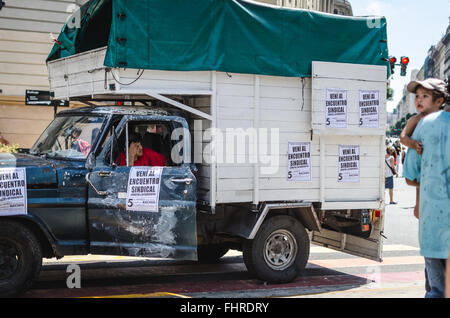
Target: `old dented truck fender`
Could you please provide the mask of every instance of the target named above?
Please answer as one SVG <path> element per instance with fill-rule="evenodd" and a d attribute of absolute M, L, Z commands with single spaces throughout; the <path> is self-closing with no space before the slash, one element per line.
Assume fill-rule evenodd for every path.
<path fill-rule="evenodd" d="M 248 237 L 248 239 L 254 239 L 254 238 L 262 224 L 266 218 L 268 213 L 272 210 L 283 209 L 295 209 L 295 213 L 294 215 L 308 230 L 315 231 L 321 231 L 321 226 L 313 207 L 312 203 L 308 202 L 294 202 L 292 203 L 268 203 L 263 206 L 262 211 L 259 216 L 253 228 Z"/>
<path fill-rule="evenodd" d="M 28 210 L 32 209 L 36 206 L 43 206 L 49 204 L 52 199 L 47 197 L 48 193 L 56 191 L 58 186 L 57 181 L 56 167 L 54 163 L 42 158 L 24 154 L 0 153 L 1 168 L 18 167 L 26 168 L 27 196 Z M 57 241 L 50 228 L 43 219 L 37 215 L 30 213 L 22 215 L 4 216 L 0 215 L 0 218 L 6 218 L 22 224 L 32 230 L 33 232 L 43 244 L 44 252 L 44 256 L 52 257 L 55 255 L 62 258 L 63 252 L 58 247 Z"/>
<path fill-rule="evenodd" d="M 247 239 L 254 239 L 264 221 L 271 217 L 271 213 L 277 213 L 288 214 L 296 218 L 307 229 L 311 231 L 316 231 L 320 232 L 322 229 L 314 208 L 311 202 L 279 202 L 267 203 L 262 204 L 258 210 L 254 211 L 250 211 L 249 207 L 244 205 L 217 206 L 213 214 L 207 212 L 204 207 L 199 207 L 198 220 L 200 224 L 200 229 L 202 229 L 202 224 L 207 224 L 217 218 L 224 220 L 218 227 L 220 232 L 226 233 Z M 204 209 L 206 213 L 201 213 Z"/>

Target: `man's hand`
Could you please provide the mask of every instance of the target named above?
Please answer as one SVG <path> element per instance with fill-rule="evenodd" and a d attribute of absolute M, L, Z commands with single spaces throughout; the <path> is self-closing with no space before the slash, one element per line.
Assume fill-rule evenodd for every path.
<path fill-rule="evenodd" d="M 134 166 L 134 162 L 141 156 L 143 155 L 143 151 L 142 146 L 140 142 L 132 142 L 130 145 L 128 152 L 129 164 L 130 166 Z"/>
<path fill-rule="evenodd" d="M 130 145 L 128 152 L 129 165 L 132 166 L 133 166 L 138 156 L 138 148 L 137 143 L 132 142 Z"/>

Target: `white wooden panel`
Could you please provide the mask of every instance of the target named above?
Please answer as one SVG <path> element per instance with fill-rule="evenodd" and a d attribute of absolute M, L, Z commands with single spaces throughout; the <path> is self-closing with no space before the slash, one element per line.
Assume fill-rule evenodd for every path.
<path fill-rule="evenodd" d="M 387 75 L 387 66 L 364 65 L 360 64 L 334 63 L 328 62 L 313 62 L 312 67 L 312 78 L 316 78 L 318 77 L 325 78 L 329 78 L 354 80 L 367 81 L 376 81 L 386 83 Z"/>
<path fill-rule="evenodd" d="M 48 43 L 52 43 L 52 41 L 48 33 L 31 32 L 27 32 L 11 30 L 2 30 L 2 32 L 0 32 L 0 40 L 6 40 L 22 42 L 27 42 Z M 57 34 L 54 35 L 57 36 Z"/>
<path fill-rule="evenodd" d="M 1 88 L 3 92 L 2 95 L 7 96 L 23 96 L 25 103 L 25 93 L 27 89 L 46 90 L 50 89 L 49 88 L 48 83 L 46 86 L 44 81 L 39 82 L 41 85 L 37 85 L 40 84 L 36 83 L 32 85 L 24 84 L 26 85 L 12 84 L 5 84 L 0 82 Z"/>
<path fill-rule="evenodd" d="M 289 77 L 271 76 L 262 76 L 261 79 L 261 86 L 287 87 L 292 87 L 296 89 L 303 87 L 302 86 L 302 79 L 298 78 Z M 311 78 L 307 78 L 304 80 L 305 86 L 305 92 L 311 89 Z"/>
<path fill-rule="evenodd" d="M 253 85 L 235 84 L 218 84 L 217 87 L 217 93 L 220 97 L 220 95 L 233 96 L 253 96 L 254 92 L 254 88 Z"/>
<path fill-rule="evenodd" d="M 39 54 L 19 53 L 15 52 L 15 53 L 4 52 L 0 51 L 0 61 L 4 63 L 19 64 L 34 64 L 41 65 L 45 67 L 45 61 L 48 55 L 44 54 Z"/>
<path fill-rule="evenodd" d="M 44 86 L 44 85 L 48 86 L 48 77 L 43 75 L 28 75 L 14 74 L 10 74 L 0 73 L 0 83 L 3 84 L 15 85 L 24 86 Z"/>
<path fill-rule="evenodd" d="M 252 202 L 256 193 L 261 201 L 296 200 L 311 200 L 317 202 L 320 198 L 320 149 L 317 135 L 311 135 L 311 104 L 314 100 L 311 79 L 286 78 L 269 76 L 258 76 L 258 80 L 254 75 L 216 72 L 217 93 L 216 97 L 217 109 L 210 109 L 211 100 L 208 96 L 194 100 L 190 106 L 215 116 L 217 122 L 217 126 L 224 135 L 227 128 L 239 128 L 246 132 L 248 128 L 274 128 L 278 130 L 279 138 L 274 145 L 278 151 L 270 155 L 266 164 L 259 162 L 260 168 L 267 167 L 269 163 L 276 164 L 276 169 L 269 174 L 261 173 L 256 165 L 257 159 L 250 151 L 254 145 L 248 138 L 244 140 L 243 148 L 239 148 L 238 137 L 234 139 L 235 147 L 228 159 L 226 150 L 217 153 L 222 155 L 217 163 L 217 181 L 211 171 L 216 167 L 208 164 L 211 157 L 210 153 L 203 153 L 203 163 L 199 165 L 198 179 L 200 198 L 215 198 L 215 203 L 236 202 Z M 374 178 L 380 166 L 378 139 L 370 136 L 360 137 L 337 136 L 329 139 L 323 152 L 327 158 L 324 163 L 324 180 L 327 190 L 327 200 L 354 200 L 354 193 L 358 192 L 359 197 L 375 200 L 379 198 L 379 187 L 378 178 Z M 56 89 L 67 94 L 66 81 L 59 74 L 67 68 L 63 63 L 68 63 L 70 90 L 70 95 L 89 95 L 92 91 L 104 93 L 104 72 L 86 73 L 89 68 L 101 67 L 104 51 L 96 53 L 100 58 L 94 63 L 82 62 L 87 56 L 77 56 L 49 64 L 51 79 Z M 132 86 L 125 89 L 176 90 L 181 94 L 188 89 L 214 91 L 211 72 L 191 72 L 145 71 L 141 78 Z M 291 141 L 311 141 L 312 161 L 312 180 L 308 182 L 287 182 L 287 144 Z M 361 148 L 361 178 L 359 184 L 343 184 L 337 182 L 338 144 L 358 144 Z M 120 70 L 118 76 L 121 82 L 129 82 L 137 77 L 136 70 Z M 203 140 L 194 140 L 194 148 L 204 150 L 210 140 L 209 136 L 203 136 Z M 202 121 L 202 132 L 211 127 L 210 122 Z M 212 184 L 217 184 L 217 190 L 213 195 L 209 190 Z M 259 192 L 254 192 L 255 182 L 258 182 Z M 191 120 L 191 133 L 196 133 L 193 129 Z M 257 111 L 258 120 L 254 120 Z M 85 65 L 77 67 L 81 62 Z M 254 175 L 258 171 L 259 176 Z"/>
<path fill-rule="evenodd" d="M 7 1 L 6 5 L 0 12 L 0 29 L 5 30 L 27 31 L 45 33 L 47 34 L 51 32 L 57 35 L 66 21 L 70 14 L 68 11 L 70 5 L 74 4 L 76 0 L 70 1 L 32 0 L 13 0 Z"/>
<path fill-rule="evenodd" d="M 0 73 L 16 74 L 35 75 L 47 76 L 47 69 L 45 65 L 22 64 L 5 63 L 1 62 L 0 62 Z"/>
<path fill-rule="evenodd" d="M 12 8 L 20 8 L 37 10 L 42 11 L 67 12 L 66 11 L 70 3 L 75 3 L 76 1 L 65 0 L 63 1 L 57 1 L 31 0 L 33 1 L 27 0 L 14 0 L 7 3 L 7 7 Z"/>
<path fill-rule="evenodd" d="M 42 54 L 48 54 L 52 48 L 52 44 L 50 43 L 22 42 L 6 40 L 0 40 L 0 50 L 4 52 L 18 52 L 22 53 L 24 52 Z"/>
<path fill-rule="evenodd" d="M 224 84 L 249 85 L 252 86 L 254 82 L 254 76 L 249 74 L 228 73 L 222 72 L 217 72 L 217 85 Z"/>
<path fill-rule="evenodd" d="M 252 165 L 236 165 L 230 166 L 220 165 L 218 168 L 218 178 L 221 179 L 239 179 L 237 178 L 249 179 L 253 177 Z M 260 175 L 261 180 L 269 177 L 275 179 L 287 180 L 287 164 L 280 164 L 279 169 L 273 173 L 268 175 Z M 378 167 L 365 167 L 361 169 L 361 178 L 371 178 L 378 173 Z M 325 167 L 325 172 L 330 182 L 335 182 L 338 177 L 338 172 L 335 166 Z M 313 157 L 312 174 L 313 179 L 319 178 L 319 161 L 318 157 Z M 304 182 L 302 181 L 289 181 L 289 184 L 298 185 L 300 188 Z M 205 165 L 203 168 L 205 175 L 210 176 Z M 335 185 L 339 186 L 341 185 L 337 184 Z"/>
<path fill-rule="evenodd" d="M 297 98 L 268 98 L 270 97 L 261 98 L 260 105 L 261 109 L 266 109 L 289 110 L 302 110 L 302 106 L 304 111 L 311 111 L 311 98 L 308 98 L 305 93 L 305 97 L 304 101 L 301 97 Z"/>
<path fill-rule="evenodd" d="M 312 128 L 322 134 L 327 134 L 332 135 L 336 133 L 343 134 L 347 133 L 349 136 L 356 133 L 351 130 L 360 129 L 365 134 L 381 135 L 385 134 L 386 119 L 386 68 L 383 66 L 377 66 L 337 63 L 317 62 L 313 62 L 312 95 Z M 325 115 L 326 89 L 343 89 L 347 91 L 347 128 L 331 129 L 327 128 L 325 124 Z M 379 128 L 359 128 L 359 90 L 378 90 L 380 99 L 379 114 Z"/>
<path fill-rule="evenodd" d="M 65 23 L 70 13 L 65 12 L 45 11 L 41 10 L 29 9 L 11 8 L 8 4 L 0 11 L 0 17 L 11 19 L 21 19 L 19 20 L 25 19 L 39 21 L 48 21 L 61 24 Z"/>
<path fill-rule="evenodd" d="M 39 32 L 48 33 L 53 32 L 51 33 L 58 34 L 61 30 L 63 24 L 57 23 L 37 21 L 30 21 L 24 20 L 26 21 L 12 19 L 0 18 L 0 29 L 14 30 L 29 31 L 35 31 Z"/>
<path fill-rule="evenodd" d="M 260 110 L 260 117 L 261 121 L 274 121 L 285 122 L 294 122 L 303 127 L 305 131 L 309 131 L 311 125 L 305 125 L 306 123 L 310 124 L 311 118 L 311 113 L 309 112 L 297 110 L 287 110 L 265 109 Z M 279 124 L 280 128 L 283 126 Z"/>

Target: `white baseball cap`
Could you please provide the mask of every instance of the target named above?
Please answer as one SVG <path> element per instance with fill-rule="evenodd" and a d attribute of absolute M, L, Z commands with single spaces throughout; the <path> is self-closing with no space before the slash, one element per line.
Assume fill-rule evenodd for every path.
<path fill-rule="evenodd" d="M 407 86 L 407 90 L 412 93 L 415 93 L 417 88 L 419 85 L 425 88 L 425 89 L 434 90 L 445 95 L 447 91 L 446 84 L 444 81 L 436 78 L 428 78 L 422 81 L 411 81 Z"/>

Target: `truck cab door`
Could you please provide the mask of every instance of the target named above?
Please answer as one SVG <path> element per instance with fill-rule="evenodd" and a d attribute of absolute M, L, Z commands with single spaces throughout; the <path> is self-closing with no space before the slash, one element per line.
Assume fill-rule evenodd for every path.
<path fill-rule="evenodd" d="M 107 159 L 110 154 L 110 146 L 115 144 L 114 138 L 112 133 L 92 170 L 86 177 L 89 186 L 88 193 L 88 216 L 91 254 L 104 254 L 169 258 L 191 260 L 197 260 L 196 201 L 196 180 L 189 164 L 184 163 L 161 167 L 140 167 L 118 166 L 114 163 L 108 163 Z M 150 185 L 155 186 L 155 179 L 157 184 L 156 191 L 159 196 L 155 206 L 151 207 L 153 202 L 142 200 L 143 205 L 135 210 L 136 203 L 130 187 L 141 186 L 137 191 Z M 134 122 L 153 124 L 146 116 L 124 116 L 115 130 L 119 137 L 128 127 L 128 122 Z M 146 171 L 150 174 L 156 173 L 156 178 L 144 178 L 138 182 L 129 176 L 131 172 L 136 178 L 136 171 L 141 174 Z M 171 127 L 170 121 L 165 122 L 160 117 L 157 121 Z M 187 126 L 185 122 L 177 123 Z M 150 207 L 146 211 L 146 204 Z"/>

